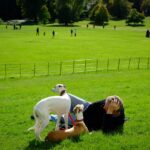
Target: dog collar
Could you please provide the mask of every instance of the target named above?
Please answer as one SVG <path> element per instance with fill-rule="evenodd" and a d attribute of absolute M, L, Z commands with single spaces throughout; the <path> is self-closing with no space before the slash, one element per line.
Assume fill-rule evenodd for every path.
<path fill-rule="evenodd" d="M 62 90 L 64 91 L 61 91 L 60 96 L 62 96 L 65 92 L 66 94 L 66 90 Z"/>
<path fill-rule="evenodd" d="M 80 122 L 84 120 L 82 119 L 80 120 L 76 120 L 76 122 Z"/>

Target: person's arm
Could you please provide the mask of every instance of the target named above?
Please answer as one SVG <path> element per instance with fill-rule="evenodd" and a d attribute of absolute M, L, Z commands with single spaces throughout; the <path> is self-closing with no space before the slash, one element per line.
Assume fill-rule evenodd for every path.
<path fill-rule="evenodd" d="M 124 109 L 122 103 L 120 103 L 120 101 L 113 98 L 114 99 L 108 100 L 106 100 L 104 107 L 103 107 L 105 111 L 104 111 L 102 124 L 102 128 L 104 132 L 107 132 L 112 131 L 116 129 L 119 129 L 119 127 L 123 127 L 125 115 L 124 114 Z"/>
<path fill-rule="evenodd" d="M 124 112 L 123 107 L 122 109 L 119 116 L 115 116 L 112 114 L 107 113 L 109 114 L 105 113 L 104 114 L 102 124 L 102 129 L 104 132 L 108 132 L 117 130 L 118 128 L 118 131 L 120 127 L 120 130 L 123 126 L 124 122 L 125 115 L 124 117 Z"/>
<path fill-rule="evenodd" d="M 91 103 L 83 99 L 72 94 L 68 93 L 69 97 L 70 95 L 71 101 L 71 105 L 70 112 L 73 113 L 73 108 L 78 104 L 83 104 L 84 106 L 84 111 Z"/>

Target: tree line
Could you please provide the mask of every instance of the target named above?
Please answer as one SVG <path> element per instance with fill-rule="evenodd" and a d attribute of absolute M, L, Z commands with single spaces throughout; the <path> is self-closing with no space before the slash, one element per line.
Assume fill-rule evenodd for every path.
<path fill-rule="evenodd" d="M 150 16 L 150 0 L 1 0 L 0 3 L 0 18 L 4 20 L 27 18 L 37 23 L 40 22 L 45 24 L 50 22 L 54 22 L 57 20 L 65 25 L 67 25 L 76 21 L 89 18 L 95 25 L 103 25 L 107 23 L 108 23 L 109 19 L 116 19 L 114 20 L 126 19 L 126 23 L 128 24 L 132 23 L 136 24 L 137 23 L 143 23 L 143 20 L 145 16 Z"/>

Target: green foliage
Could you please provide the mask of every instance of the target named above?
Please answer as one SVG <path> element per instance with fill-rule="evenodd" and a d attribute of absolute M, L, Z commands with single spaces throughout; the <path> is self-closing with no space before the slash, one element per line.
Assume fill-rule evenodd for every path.
<path fill-rule="evenodd" d="M 105 5 L 104 4 L 100 2 L 101 3 L 99 3 L 96 5 L 95 6 L 91 12 L 91 17 L 90 15 L 91 21 L 92 19 L 95 23 L 95 24 L 99 25 L 103 25 L 106 21 L 107 23 L 109 19 L 109 14 L 107 9 Z"/>
<path fill-rule="evenodd" d="M 136 8 L 138 12 L 139 11 L 140 13 L 141 9 L 141 5 L 143 0 L 129 0 L 130 3 L 131 1 L 132 5 L 133 3 L 132 8 Z"/>
<path fill-rule="evenodd" d="M 78 20 L 82 12 L 85 5 L 83 4 L 85 4 L 85 0 L 56 0 L 56 9 L 58 18 L 60 23 L 65 23 L 63 24 L 68 25 L 68 23 L 71 23 Z"/>
<path fill-rule="evenodd" d="M 146 16 L 150 16 L 150 0 L 143 0 L 141 7 L 141 9 L 144 13 Z"/>
<path fill-rule="evenodd" d="M 69 22 L 70 24 L 73 20 L 72 15 L 73 17 L 72 12 L 72 10 L 70 5 L 66 3 L 65 2 L 62 6 L 60 3 L 61 0 L 58 0 L 57 3 L 56 7 L 57 9 L 57 16 L 59 20 L 60 23 L 65 23 L 63 24 L 68 25 Z"/>
<path fill-rule="evenodd" d="M 50 18 L 50 14 L 46 5 L 43 5 L 40 11 L 39 18 L 40 21 L 44 24 L 48 23 L 48 22 Z"/>
<path fill-rule="evenodd" d="M 129 25 L 133 23 L 135 25 L 139 24 L 139 23 L 143 24 L 144 21 L 143 21 L 145 17 L 144 16 L 142 13 L 137 12 L 137 10 L 136 9 L 132 9 L 128 17 L 127 18 L 126 23 Z"/>
<path fill-rule="evenodd" d="M 18 18 L 18 19 L 21 18 L 21 14 L 20 9 L 16 4 L 16 0 L 0 0 L 0 19 L 1 17 L 4 21 L 9 20 L 15 19 Z"/>
<path fill-rule="evenodd" d="M 0 25 L 3 24 L 3 21 L 0 17 Z"/>
<path fill-rule="evenodd" d="M 47 6 L 51 16 L 50 21 L 53 22 L 54 22 L 57 16 L 56 15 L 56 0 L 47 0 Z"/>
<path fill-rule="evenodd" d="M 31 19 L 35 19 L 33 20 L 37 22 L 39 20 L 39 16 L 41 8 L 45 3 L 46 5 L 46 0 L 16 0 L 18 5 L 21 7 L 21 11 L 23 16 L 28 18 Z"/>
<path fill-rule="evenodd" d="M 113 0 L 109 5 L 109 10 L 112 16 L 116 18 L 117 19 L 125 19 L 129 13 L 131 8 L 131 4 L 126 0 Z"/>

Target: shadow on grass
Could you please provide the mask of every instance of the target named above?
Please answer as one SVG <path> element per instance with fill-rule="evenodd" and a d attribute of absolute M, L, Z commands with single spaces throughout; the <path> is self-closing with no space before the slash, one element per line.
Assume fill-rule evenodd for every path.
<path fill-rule="evenodd" d="M 122 135 L 124 133 L 124 129 L 122 125 L 121 127 L 119 127 L 112 131 L 104 131 L 103 133 L 106 135 L 114 135 L 118 134 Z"/>
<path fill-rule="evenodd" d="M 80 137 L 81 136 L 77 136 L 75 137 L 69 138 L 72 142 L 77 143 L 82 141 Z"/>
<path fill-rule="evenodd" d="M 58 144 L 60 143 L 46 142 L 38 142 L 35 140 L 33 140 L 29 142 L 29 145 L 24 149 L 27 150 L 47 150 L 52 149 Z"/>
<path fill-rule="evenodd" d="M 144 27 L 146 25 L 142 24 L 128 24 L 125 26 L 137 27 Z"/>
<path fill-rule="evenodd" d="M 66 26 L 62 24 L 48 24 L 50 25 L 45 25 L 45 27 L 81 27 L 78 25 L 72 25 L 74 24 L 70 25 L 72 24 Z"/>
<path fill-rule="evenodd" d="M 49 141 L 43 142 L 38 142 L 35 140 L 33 140 L 29 142 L 29 145 L 24 149 L 27 150 L 48 150 L 52 149 L 56 146 L 62 142 L 53 142 Z M 77 143 L 83 140 L 80 139 L 80 136 L 76 136 L 78 137 L 69 138 L 72 142 Z"/>

